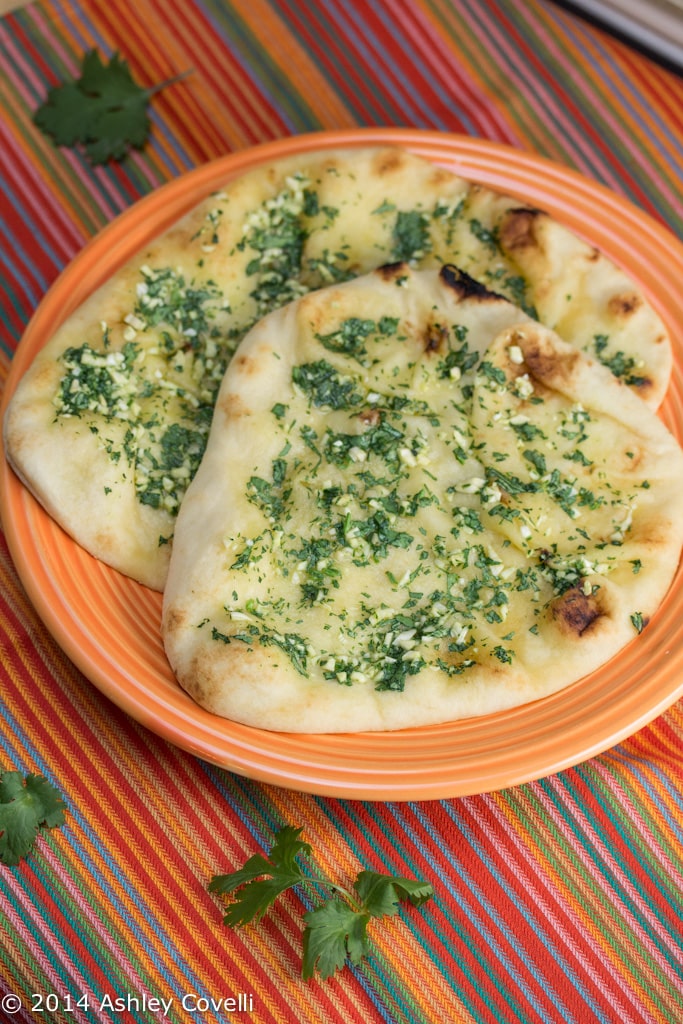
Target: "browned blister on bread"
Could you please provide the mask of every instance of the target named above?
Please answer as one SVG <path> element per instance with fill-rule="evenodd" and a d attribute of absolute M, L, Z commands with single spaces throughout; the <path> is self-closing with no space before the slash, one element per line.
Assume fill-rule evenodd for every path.
<path fill-rule="evenodd" d="M 4 432 L 7 457 L 17 473 L 54 518 L 90 553 L 151 588 L 163 589 L 173 543 L 174 523 L 187 487 L 201 461 L 221 380 L 240 340 L 260 317 L 314 290 L 384 267 L 382 279 L 391 279 L 402 261 L 414 267 L 458 266 L 445 283 L 485 303 L 497 292 L 555 330 L 567 341 L 606 363 L 653 407 L 662 399 L 670 370 L 670 349 L 664 328 L 639 290 L 608 260 L 547 215 L 468 182 L 440 166 L 400 148 L 377 147 L 311 152 L 266 164 L 228 182 L 130 260 L 57 330 L 21 381 L 9 407 Z"/>
<path fill-rule="evenodd" d="M 208 710 L 249 725 L 283 731 L 328 732 L 397 729 L 501 711 L 551 694 L 597 668 L 633 640 L 657 609 L 675 571 L 683 538 L 683 453 L 653 411 L 601 364 L 452 266 L 418 272 L 403 264 L 307 295 L 263 319 L 246 337 L 224 378 L 204 459 L 179 513 L 164 603 L 163 632 L 168 658 L 182 686 Z"/>

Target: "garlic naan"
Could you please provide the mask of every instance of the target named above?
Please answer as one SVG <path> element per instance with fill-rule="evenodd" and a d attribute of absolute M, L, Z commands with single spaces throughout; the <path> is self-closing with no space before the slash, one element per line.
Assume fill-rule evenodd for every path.
<path fill-rule="evenodd" d="M 387 263 L 404 260 L 421 267 L 455 263 L 491 289 L 509 298 L 575 345 L 598 356 L 652 405 L 662 398 L 670 371 L 670 350 L 664 327 L 641 293 L 618 268 L 547 215 L 469 183 L 441 167 L 399 148 L 318 151 L 264 165 L 226 184 L 124 266 L 63 325 L 36 358 L 12 399 L 4 429 L 6 455 L 16 472 L 53 517 L 90 553 L 155 590 L 164 587 L 177 510 L 203 454 L 217 391 L 232 353 L 248 329 L 263 315 L 313 289 L 352 278 Z"/>
<path fill-rule="evenodd" d="M 421 271 L 397 263 L 345 284 L 314 292 L 264 318 L 249 333 L 230 364 L 220 390 L 205 456 L 180 508 L 164 601 L 163 634 L 168 659 L 182 687 L 204 707 L 221 716 L 266 729 L 315 733 L 396 729 L 490 713 L 545 696 L 587 674 L 636 638 L 661 601 L 675 571 L 683 538 L 683 453 L 654 412 L 602 365 L 453 267 Z"/>

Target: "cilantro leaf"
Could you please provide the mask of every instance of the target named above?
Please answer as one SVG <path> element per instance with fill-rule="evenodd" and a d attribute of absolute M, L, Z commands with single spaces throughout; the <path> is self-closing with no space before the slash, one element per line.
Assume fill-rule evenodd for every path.
<path fill-rule="evenodd" d="M 371 914 L 359 911 L 340 899 L 334 899 L 303 915 L 306 926 L 303 936 L 303 958 L 302 975 L 304 979 L 312 978 L 317 967 L 322 979 L 327 979 L 344 966 L 347 958 L 355 965 L 369 952 L 369 941 L 367 935 L 367 927 Z"/>
<path fill-rule="evenodd" d="M 434 894 L 430 884 L 417 880 L 390 876 L 370 871 L 359 871 L 351 893 L 325 877 L 305 875 L 295 859 L 301 854 L 311 856 L 311 845 L 298 839 L 303 829 L 287 826 L 279 831 L 267 859 L 259 854 L 251 856 L 242 868 L 229 874 L 215 876 L 209 884 L 209 890 L 223 895 L 234 895 L 235 902 L 228 906 L 224 919 L 225 924 L 235 927 L 261 918 L 280 894 L 295 885 L 333 890 L 334 895 L 304 914 L 302 977 L 306 979 L 312 978 L 317 968 L 323 979 L 329 978 L 348 961 L 356 964 L 371 951 L 367 932 L 368 924 L 372 918 L 397 914 L 399 900 L 406 899 L 418 907 Z"/>
<path fill-rule="evenodd" d="M 51 828 L 64 823 L 65 805 L 58 791 L 43 777 L 31 773 L 25 777 L 18 771 L 5 771 L 0 774 L 0 861 L 7 865 L 16 865 L 31 849 L 41 827 Z"/>
<path fill-rule="evenodd" d="M 43 103 L 34 114 L 34 123 L 59 146 L 73 147 L 81 143 L 93 165 L 122 159 L 131 148 L 142 148 L 147 140 L 151 127 L 146 108 L 152 96 L 166 86 L 184 76 L 178 76 L 150 88 L 143 88 L 134 81 L 128 65 L 116 52 L 105 65 L 95 49 L 83 55 L 79 79 L 52 87 Z"/>
<path fill-rule="evenodd" d="M 81 140 L 84 127 L 83 120 L 83 94 L 76 83 L 70 82 L 58 87 L 52 88 L 48 93 L 46 101 L 34 114 L 34 123 L 46 133 L 52 135 L 56 144 L 70 147 L 74 146 Z"/>
<path fill-rule="evenodd" d="M 227 908 L 223 923 L 233 927 L 243 925 L 252 920 L 260 920 L 278 896 L 292 886 L 304 880 L 301 869 L 295 860 L 298 853 L 311 853 L 310 845 L 298 840 L 302 830 L 288 826 L 278 833 L 268 859 L 259 854 L 251 856 L 242 868 L 229 874 L 215 876 L 209 885 L 209 891 L 229 895 L 237 890 L 236 901 Z"/>
<path fill-rule="evenodd" d="M 428 900 L 433 894 L 433 887 L 427 883 L 411 879 L 387 876 L 377 872 L 363 871 L 358 874 L 354 887 L 361 898 L 364 907 L 373 917 L 391 916 L 397 913 L 400 899 L 408 899 L 415 906 L 419 906 Z"/>

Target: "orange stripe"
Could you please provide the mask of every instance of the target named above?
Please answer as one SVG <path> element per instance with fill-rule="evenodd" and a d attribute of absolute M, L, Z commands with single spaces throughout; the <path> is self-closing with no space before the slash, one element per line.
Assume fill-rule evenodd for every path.
<path fill-rule="evenodd" d="M 60 206 L 85 239 L 91 235 L 108 220 L 92 195 L 86 189 L 72 166 L 65 151 L 56 148 L 47 136 L 43 135 L 31 122 L 33 111 L 29 111 L 20 97 L 10 94 L 3 88 L 4 82 L 0 77 L 0 106 L 13 110 L 14 114 L 10 126 L 16 142 L 24 154 L 33 172 L 42 182 L 43 188 L 59 197 Z"/>
<path fill-rule="evenodd" d="M 117 861 L 127 876 L 124 887 L 86 834 L 73 819 L 70 827 L 83 848 L 170 972 L 175 968 L 169 954 L 159 947 L 154 918 L 143 917 L 129 894 L 132 889 L 156 913 L 166 916 L 171 933 L 175 934 L 165 907 L 166 893 L 175 891 L 174 911 L 192 941 L 182 943 L 187 962 L 200 977 L 207 974 L 207 962 L 216 979 L 231 977 L 234 984 L 237 972 L 228 968 L 231 961 L 272 1018 L 290 1022 L 280 1000 L 284 992 L 286 1005 L 309 1005 L 314 1015 L 321 993 L 308 1000 L 308 990 L 300 983 L 302 908 L 296 895 L 286 896 L 272 913 L 270 926 L 248 928 L 233 934 L 221 924 L 222 914 L 213 897 L 197 889 L 197 881 L 240 866 L 255 850 L 244 842 L 244 829 L 225 818 L 225 807 L 211 786 L 206 793 L 212 805 L 208 815 L 198 804 L 195 772 L 182 754 L 149 737 L 149 758 L 116 728 L 116 715 L 107 718 L 108 707 L 88 688 L 79 699 L 78 715 L 68 700 L 87 684 L 74 669 L 70 674 L 75 693 L 70 695 L 68 678 L 55 705 L 53 684 L 33 669 L 33 653 L 16 644 L 22 655 L 20 670 L 11 674 L 18 693 L 30 675 L 38 701 L 26 711 L 20 701 L 8 701 L 13 714 L 27 734 L 36 734 L 36 711 L 51 701 L 55 719 L 61 719 L 63 728 L 51 730 L 56 753 L 44 753 L 69 792 L 70 802 L 96 834 L 117 836 Z M 146 814 L 154 815 L 160 805 L 165 809 L 164 824 L 177 857 L 170 858 L 166 850 L 154 848 L 165 872 L 161 878 L 143 852 L 149 849 L 150 829 Z M 359 994 L 352 976 L 340 975 L 335 988 L 325 992 L 333 1012 L 344 1014 L 350 1004 L 362 1019 L 368 1007 Z M 229 857 L 216 856 L 214 837 L 207 822 L 221 821 L 221 848 L 229 835 L 239 852 Z M 60 661 L 60 653 L 48 640 L 47 651 L 36 651 L 52 674 L 59 670 L 56 664 L 49 665 L 51 648 Z M 82 788 L 81 779 L 98 778 L 96 795 Z M 128 801 L 122 777 L 136 786 L 136 801 Z M 280 997 L 268 993 L 265 978 L 277 978 Z M 106 734 L 111 761 L 95 739 Z M 123 929 L 117 942 L 125 949 L 127 929 Z M 148 738 L 143 727 L 132 726 L 145 742 Z M 157 974 L 160 991 L 166 991 L 164 978 Z M 15 587 L 10 600 L 21 599 L 21 592 Z M 192 826 L 191 809 L 201 815 Z"/>
<path fill-rule="evenodd" d="M 563 37 L 562 46 L 564 52 L 576 66 L 585 68 L 585 73 L 592 81 L 596 90 L 604 96 L 612 91 L 617 95 L 624 86 L 617 70 L 622 72 L 624 79 L 633 78 L 628 66 L 629 51 L 622 52 L 611 37 L 605 35 L 599 47 L 591 36 L 586 35 L 582 37 L 583 49 L 579 49 L 568 36 Z M 658 115 L 663 91 L 668 83 L 662 82 L 661 91 L 655 87 L 656 76 L 643 76 L 643 85 L 648 84 L 647 96 L 633 88 L 629 94 L 630 115 L 628 126 L 629 135 L 647 152 L 650 159 L 660 162 L 665 154 L 670 153 L 673 159 L 678 158 L 673 144 L 667 134 L 660 128 Z M 604 78 L 599 78 L 587 60 L 587 55 L 600 67 Z M 655 146 L 639 123 L 639 118 L 646 122 L 648 131 L 657 139 Z M 615 66 L 604 60 L 602 50 L 609 50 Z M 547 31 L 552 34 L 554 26 L 548 18 Z M 670 76 L 670 87 L 674 76 Z"/>
<path fill-rule="evenodd" d="M 284 77 L 291 76 L 292 68 L 296 68 L 296 79 L 297 93 L 320 125 L 327 129 L 353 128 L 356 122 L 339 95 L 329 87 L 329 82 L 309 53 L 298 41 L 275 7 L 267 0 L 249 0 L 241 6 L 240 14 L 260 43 L 263 50 L 282 72 Z"/>
<path fill-rule="evenodd" d="M 456 1024 L 473 1024 L 473 1020 L 444 975 L 436 967 L 416 938 L 400 920 L 392 925 L 390 918 L 373 925 L 372 936 L 379 956 L 394 969 L 396 982 L 401 986 L 424 1016 L 424 1020 L 431 1020 L 436 1007 Z M 323 806 L 301 794 L 269 787 L 267 791 L 275 807 L 284 820 L 304 830 L 301 839 L 308 842 L 315 836 L 313 861 L 322 875 L 347 887 L 351 888 L 358 873 L 369 866 L 362 863 L 343 836 L 338 833 L 326 814 Z M 414 970 L 407 979 L 405 972 L 405 963 L 412 963 Z"/>
<path fill-rule="evenodd" d="M 538 863 L 539 875 L 547 879 L 550 884 L 543 888 L 548 900 L 558 908 L 558 917 L 563 918 L 572 908 L 599 951 L 602 962 L 612 964 L 614 970 L 625 978 L 624 991 L 639 987 L 639 998 L 654 1012 L 657 1006 L 655 995 L 665 1002 L 670 993 L 659 969 L 650 967 L 642 957 L 642 942 L 628 924 L 624 920 L 624 912 L 617 904 L 616 897 L 610 898 L 600 884 L 604 878 L 604 869 L 598 869 L 598 879 L 593 879 L 566 840 L 549 819 L 543 802 L 535 791 L 530 788 L 518 790 L 514 813 L 508 815 L 511 825 L 517 832 L 519 820 L 545 820 L 547 829 L 552 833 L 554 845 L 544 842 L 544 858 L 542 864 Z M 642 977 L 637 979 L 622 971 L 624 963 L 634 960 L 642 964 Z M 623 953 L 629 946 L 632 952 L 630 961 Z M 596 913 L 601 906 L 605 913 Z M 583 831 L 583 825 L 579 818 L 579 826 Z M 538 854 L 533 857 L 538 862 Z"/>
<path fill-rule="evenodd" d="M 138 926 L 150 948 L 154 948 L 171 975 L 176 970 L 170 955 L 159 945 L 156 919 L 142 915 L 129 896 L 131 890 L 139 894 L 152 908 L 162 900 L 157 912 L 170 919 L 165 903 L 168 892 L 179 894 L 172 904 L 191 941 L 183 943 L 186 959 L 198 976 L 206 975 L 208 966 L 218 980 L 226 975 L 228 965 L 223 947 L 228 941 L 231 959 L 252 990 L 260 989 L 260 997 L 274 1013 L 277 1005 L 266 998 L 264 968 L 269 962 L 275 967 L 277 960 L 268 940 L 259 936 L 255 948 L 250 941 L 237 941 L 227 936 L 211 895 L 198 888 L 197 880 L 210 880 L 208 861 L 203 860 L 187 828 L 188 808 L 169 796 L 169 781 L 174 779 L 174 761 L 182 765 L 185 759 L 176 751 L 164 751 L 163 745 L 151 737 L 154 756 L 150 755 L 151 771 L 145 776 L 139 773 L 145 761 L 116 726 L 116 716 L 105 719 L 108 706 L 87 689 L 81 696 L 78 689 L 89 686 L 75 670 L 66 673 L 61 691 L 55 696 L 54 682 L 35 668 L 34 659 L 45 652 L 28 650 L 15 635 L 12 642 L 21 662 L 19 670 L 9 669 L 13 689 L 7 694 L 6 705 L 27 735 L 35 735 L 40 728 L 38 719 L 41 709 L 51 705 L 53 723 L 59 720 L 62 728 L 52 727 L 42 746 L 45 759 L 67 793 L 70 807 L 86 820 L 95 835 L 117 837 L 115 858 L 126 876 L 125 886 L 112 872 L 99 851 L 71 815 L 69 823 L 73 833 Z M 149 814 L 175 803 L 177 815 L 164 818 L 164 826 L 174 837 L 170 849 L 183 855 L 172 857 L 156 846 L 150 859 L 142 854 L 146 849 L 151 855 Z M 129 777 L 134 785 L 141 776 L 150 780 L 147 795 L 136 789 L 135 800 L 126 798 L 133 793 L 121 781 Z M 124 925 L 119 931 L 118 945 L 137 944 Z M 108 760 L 97 740 L 98 733 L 106 736 L 114 762 Z M 56 678 L 57 665 L 51 664 L 49 641 L 45 668 Z M 22 604 L 21 592 L 14 586 L 7 597 Z M 27 679 L 31 680 L 31 707 L 24 701 Z M 10 623 L 0 617 L 0 630 L 11 636 Z M 93 778 L 99 781 L 93 792 L 84 781 Z M 146 809 L 138 808 L 137 801 L 146 795 Z M 154 865 L 155 857 L 165 873 L 160 877 Z M 113 929 L 116 915 L 106 914 Z M 166 982 L 158 975 L 160 989 Z M 292 936 L 293 956 L 297 946 Z"/>

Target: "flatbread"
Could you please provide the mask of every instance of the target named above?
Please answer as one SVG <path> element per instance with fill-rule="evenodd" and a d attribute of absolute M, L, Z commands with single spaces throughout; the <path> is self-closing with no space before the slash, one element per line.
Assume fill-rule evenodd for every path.
<path fill-rule="evenodd" d="M 264 165 L 227 184 L 127 263 L 54 334 L 20 383 L 7 412 L 4 435 L 7 456 L 15 471 L 57 522 L 93 555 L 157 591 L 164 587 L 177 511 L 203 454 L 218 386 L 235 347 L 258 318 L 311 290 L 360 275 L 383 264 L 404 260 L 423 267 L 453 263 L 561 333 L 566 340 L 601 357 L 653 406 L 661 400 L 670 374 L 670 347 L 663 325 L 640 291 L 617 267 L 545 214 L 467 182 L 443 168 L 399 148 L 320 151 Z"/>
<path fill-rule="evenodd" d="M 671 582 L 683 540 L 683 452 L 655 414 L 607 369 L 453 267 L 415 272 L 401 263 L 304 297 L 260 321 L 243 341 L 224 377 L 205 456 L 180 508 L 164 601 L 162 633 L 169 661 L 182 687 L 207 710 L 251 726 L 282 731 L 319 733 L 398 729 L 491 713 L 543 697 L 591 672 L 636 638 L 652 616 Z"/>

